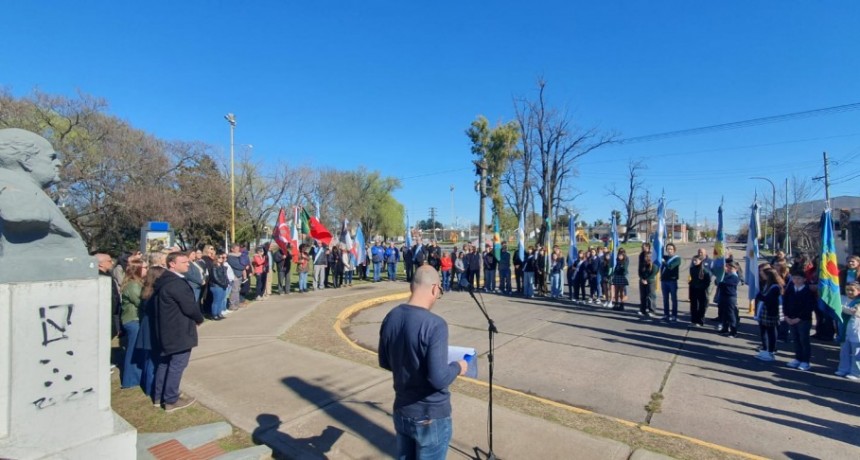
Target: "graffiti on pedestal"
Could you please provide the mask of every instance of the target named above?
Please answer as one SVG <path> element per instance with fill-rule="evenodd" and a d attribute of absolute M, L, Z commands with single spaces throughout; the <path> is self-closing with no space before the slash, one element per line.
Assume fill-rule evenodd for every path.
<path fill-rule="evenodd" d="M 74 382 L 74 375 L 63 370 L 73 368 L 75 352 L 69 345 L 63 343 L 69 340 L 70 328 L 75 305 L 69 304 L 40 307 L 39 312 L 42 334 L 42 344 L 47 356 L 38 360 L 44 376 L 43 386 L 45 394 L 31 403 L 38 409 L 43 409 L 64 402 L 77 400 L 95 392 L 92 387 L 78 387 Z"/>

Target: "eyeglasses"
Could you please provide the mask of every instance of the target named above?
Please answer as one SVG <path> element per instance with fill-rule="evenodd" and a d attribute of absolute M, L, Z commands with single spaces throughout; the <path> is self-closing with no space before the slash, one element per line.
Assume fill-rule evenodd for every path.
<path fill-rule="evenodd" d="M 442 298 L 444 294 L 444 290 L 443 290 L 441 285 L 439 284 L 433 284 L 432 286 L 436 287 L 438 290 L 438 294 L 435 296 L 437 300 Z"/>

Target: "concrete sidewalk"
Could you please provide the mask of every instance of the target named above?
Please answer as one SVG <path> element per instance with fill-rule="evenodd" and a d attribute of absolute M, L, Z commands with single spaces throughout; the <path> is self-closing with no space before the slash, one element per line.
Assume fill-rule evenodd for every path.
<path fill-rule="evenodd" d="M 304 458 L 363 459 L 391 457 L 395 451 L 395 439 L 391 419 L 393 396 L 390 374 L 386 371 L 285 342 L 279 336 L 322 303 L 336 299 L 347 302 L 358 292 L 354 288 L 273 297 L 231 314 L 227 320 L 207 323 L 200 328 L 200 346 L 193 351 L 192 360 L 183 380 L 183 390 L 197 397 L 202 403 L 224 415 L 231 423 L 253 434 L 255 442 L 268 444 L 276 453 L 276 458 Z M 501 407 L 494 407 L 494 451 L 499 458 L 590 459 L 666 458 L 616 441 L 593 436 Z M 449 458 L 485 458 L 487 447 L 487 402 L 455 393 L 453 397 L 454 415 L 454 436 L 450 446 Z M 382 295 L 404 290 L 406 284 L 399 283 L 367 286 Z"/>

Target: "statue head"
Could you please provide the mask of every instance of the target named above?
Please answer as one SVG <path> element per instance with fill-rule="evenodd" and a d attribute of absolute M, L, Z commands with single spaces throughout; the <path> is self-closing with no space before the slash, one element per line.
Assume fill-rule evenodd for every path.
<path fill-rule="evenodd" d="M 0 168 L 21 171 L 27 174 L 38 184 L 43 188 L 59 181 L 60 162 L 58 156 L 49 142 L 41 136 L 22 129 L 10 128 L 8 129 L 0 129 Z"/>

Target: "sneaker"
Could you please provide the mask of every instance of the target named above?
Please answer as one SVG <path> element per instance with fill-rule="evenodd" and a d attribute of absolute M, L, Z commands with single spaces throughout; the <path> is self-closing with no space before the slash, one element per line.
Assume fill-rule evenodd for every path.
<path fill-rule="evenodd" d="M 794 359 L 792 360 L 786 364 L 787 367 L 794 368 L 798 368 L 801 363 L 796 359 Z"/>
<path fill-rule="evenodd" d="M 775 359 L 772 353 L 770 353 L 764 350 L 755 355 L 755 358 L 764 361 L 768 362 L 776 360 Z"/>
<path fill-rule="evenodd" d="M 798 365 L 797 369 L 801 371 L 806 371 L 810 370 L 810 364 L 806 362 L 803 362 Z"/>
<path fill-rule="evenodd" d="M 845 376 L 847 377 L 845 378 L 856 381 L 860 380 L 860 376 L 852 374 L 849 374 Z"/>
<path fill-rule="evenodd" d="M 738 336 L 736 332 L 730 332 L 728 335 L 729 338 L 737 338 Z"/>
<path fill-rule="evenodd" d="M 671 316 L 670 318 L 670 322 L 677 322 L 677 316 Z"/>
<path fill-rule="evenodd" d="M 641 311 L 637 311 L 636 314 L 639 316 L 644 316 L 644 315 Z"/>
<path fill-rule="evenodd" d="M 848 373 L 846 372 L 841 371 L 837 371 L 833 374 L 840 377 L 844 377 L 848 375 Z"/>
<path fill-rule="evenodd" d="M 170 413 L 190 406 L 196 402 L 196 399 L 188 396 L 181 395 L 174 403 L 170 404 L 165 404 L 164 407 L 165 412 Z"/>

